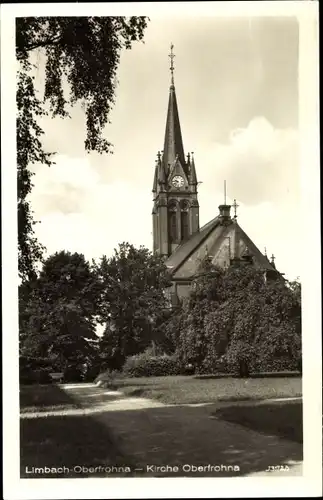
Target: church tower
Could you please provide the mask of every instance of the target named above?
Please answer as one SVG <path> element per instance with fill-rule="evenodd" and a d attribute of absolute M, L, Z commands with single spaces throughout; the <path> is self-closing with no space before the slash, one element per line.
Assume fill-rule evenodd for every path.
<path fill-rule="evenodd" d="M 164 257 L 169 257 L 179 245 L 187 240 L 194 234 L 199 231 L 199 207 L 197 193 L 197 178 L 193 153 L 188 153 L 185 158 L 180 123 L 175 89 L 174 80 L 174 63 L 173 45 L 171 45 L 170 62 L 171 80 L 163 151 L 158 153 L 155 168 L 153 187 L 153 209 L 152 213 L 153 221 L 153 251 Z"/>

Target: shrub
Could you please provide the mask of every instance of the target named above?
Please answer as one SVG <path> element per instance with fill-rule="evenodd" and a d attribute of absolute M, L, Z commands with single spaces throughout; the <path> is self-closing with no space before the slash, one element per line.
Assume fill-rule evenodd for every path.
<path fill-rule="evenodd" d="M 27 372 L 27 370 L 20 374 L 20 384 L 24 385 L 35 384 L 50 384 L 52 383 L 52 379 L 50 376 L 50 371 L 45 369 L 38 369 L 36 370 Z"/>
<path fill-rule="evenodd" d="M 165 355 L 153 356 L 148 352 L 143 353 L 128 357 L 123 367 L 123 374 L 129 377 L 145 377 L 178 375 L 182 373 L 182 367 L 179 359 L 175 356 Z"/>
<path fill-rule="evenodd" d="M 84 380 L 84 375 L 80 366 L 74 365 L 70 365 L 68 366 L 67 366 L 63 373 L 64 373 L 64 382 L 68 383 L 81 382 Z"/>
<path fill-rule="evenodd" d="M 297 360 L 291 359 L 286 356 L 286 357 L 279 358 L 266 360 L 258 359 L 255 362 L 255 366 L 254 371 L 259 372 L 272 372 L 295 371 L 301 371 L 301 367 Z"/>
<path fill-rule="evenodd" d="M 84 381 L 91 382 L 95 380 L 99 375 L 101 371 L 101 367 L 99 363 L 92 364 L 94 365 L 89 366 L 85 374 L 84 375 Z"/>
<path fill-rule="evenodd" d="M 21 356 L 19 360 L 19 378 L 20 384 L 26 385 L 29 384 L 47 384 L 53 382 L 49 374 L 54 370 L 51 364 L 51 360 L 47 359 L 35 358 L 29 357 L 25 357 Z"/>

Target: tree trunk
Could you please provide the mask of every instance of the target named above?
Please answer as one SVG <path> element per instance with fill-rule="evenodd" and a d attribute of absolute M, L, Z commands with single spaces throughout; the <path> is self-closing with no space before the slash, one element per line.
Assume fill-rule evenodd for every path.
<path fill-rule="evenodd" d="M 245 378 L 249 377 L 249 369 L 246 361 L 244 360 L 240 360 L 239 363 L 239 374 L 241 378 Z"/>

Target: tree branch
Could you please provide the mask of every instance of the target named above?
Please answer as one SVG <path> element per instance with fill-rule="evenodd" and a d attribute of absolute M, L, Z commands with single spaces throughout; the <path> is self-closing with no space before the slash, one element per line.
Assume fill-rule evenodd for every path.
<path fill-rule="evenodd" d="M 52 38 L 44 40 L 27 45 L 24 46 L 23 50 L 18 48 L 17 49 L 17 59 L 19 60 L 23 58 L 23 51 L 27 51 L 28 52 L 38 48 L 44 47 L 49 45 L 53 45 L 60 41 L 60 37 L 61 39 L 61 34 L 60 34 Z"/>

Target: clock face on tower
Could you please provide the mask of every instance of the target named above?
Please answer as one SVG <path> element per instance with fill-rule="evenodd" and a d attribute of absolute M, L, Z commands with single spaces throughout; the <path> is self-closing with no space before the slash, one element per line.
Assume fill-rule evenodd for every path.
<path fill-rule="evenodd" d="M 184 181 L 183 177 L 179 175 L 175 175 L 172 179 L 172 181 L 171 182 L 174 187 L 178 188 L 183 186 L 184 185 Z"/>

